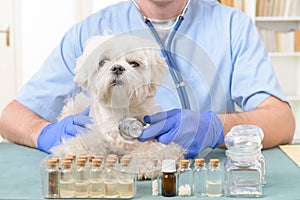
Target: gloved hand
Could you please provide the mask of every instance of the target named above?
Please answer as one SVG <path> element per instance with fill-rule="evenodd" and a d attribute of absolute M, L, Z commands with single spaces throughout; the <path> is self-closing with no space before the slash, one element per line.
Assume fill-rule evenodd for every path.
<path fill-rule="evenodd" d="M 145 129 L 142 134 L 138 139 L 138 140 L 142 142 L 152 138 L 156 138 L 158 142 L 166 144 L 172 142 L 176 143 L 182 147 L 187 150 L 186 158 L 193 158 L 200 154 L 204 149 L 209 148 L 215 148 L 223 142 L 224 138 L 224 130 L 222 122 L 214 112 L 199 113 L 189 110 L 174 109 L 166 112 L 162 112 L 149 116 L 145 116 L 143 120 L 151 125 Z"/>
<path fill-rule="evenodd" d="M 48 153 L 51 153 L 50 149 L 53 147 L 58 145 L 62 143 L 62 141 L 70 138 L 75 136 L 79 133 L 87 132 L 89 130 L 84 126 L 87 124 L 91 124 L 92 122 L 89 116 L 90 107 L 89 107 L 85 109 L 85 110 L 78 114 L 72 115 L 70 115 L 59 121 L 55 123 L 51 123 L 45 127 L 43 128 L 38 137 L 37 142 L 37 148 Z"/>

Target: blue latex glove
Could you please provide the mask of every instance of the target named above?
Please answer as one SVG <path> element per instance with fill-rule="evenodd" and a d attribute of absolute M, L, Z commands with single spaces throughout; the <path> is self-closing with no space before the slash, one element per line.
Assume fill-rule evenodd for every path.
<path fill-rule="evenodd" d="M 44 151 L 48 153 L 51 153 L 50 149 L 53 147 L 58 145 L 62 143 L 62 141 L 70 138 L 75 136 L 79 133 L 88 132 L 86 131 L 90 130 L 85 127 L 86 124 L 91 124 L 92 122 L 89 116 L 90 107 L 89 107 L 82 112 L 74 115 L 70 115 L 66 117 L 60 121 L 55 123 L 51 123 L 45 127 L 43 128 L 38 137 L 37 144 L 38 149 Z"/>
<path fill-rule="evenodd" d="M 193 158 L 200 154 L 204 149 L 209 148 L 215 148 L 223 142 L 224 138 L 224 130 L 223 125 L 221 121 L 215 113 L 210 111 L 202 114 L 189 110 L 174 109 L 166 112 L 162 112 L 149 116 L 145 116 L 144 119 L 145 122 L 150 124 L 150 126 L 143 130 L 143 134 L 137 139 L 142 142 L 152 138 L 156 138 L 158 142 L 166 144 L 172 142 L 176 143 L 182 147 L 187 150 L 186 158 Z"/>

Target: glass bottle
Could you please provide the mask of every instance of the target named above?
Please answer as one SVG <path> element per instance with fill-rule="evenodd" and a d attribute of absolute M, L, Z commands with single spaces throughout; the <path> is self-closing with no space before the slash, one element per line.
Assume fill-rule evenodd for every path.
<path fill-rule="evenodd" d="M 105 165 L 104 183 L 105 185 L 105 198 L 118 198 L 118 193 L 117 189 L 118 181 L 117 172 L 115 167 L 116 165 L 116 159 L 113 159 L 111 158 L 106 160 Z"/>
<path fill-rule="evenodd" d="M 151 175 L 151 182 L 152 196 L 159 196 L 161 193 L 160 189 L 161 179 L 161 167 L 159 161 L 157 159 L 153 159 L 152 162 L 153 165 Z"/>
<path fill-rule="evenodd" d="M 118 190 L 119 198 L 130 198 L 134 197 L 135 193 L 134 176 L 130 171 L 130 159 L 126 158 L 122 158 L 120 162 L 119 169 L 118 186 Z"/>
<path fill-rule="evenodd" d="M 90 178 L 90 195 L 88 195 L 92 198 L 100 198 L 104 197 L 105 191 L 104 179 L 103 174 L 104 176 L 102 165 L 102 160 L 100 159 L 93 159 L 91 163 Z"/>
<path fill-rule="evenodd" d="M 193 173 L 189 165 L 189 160 L 180 160 L 180 166 L 178 170 L 178 196 L 191 196 L 192 194 L 193 177 Z"/>
<path fill-rule="evenodd" d="M 226 196 L 241 197 L 258 197 L 262 196 L 262 188 L 264 180 L 265 166 L 265 161 L 261 151 L 262 146 L 261 143 L 263 137 L 263 133 L 261 129 L 257 126 L 251 125 L 240 125 L 232 128 L 225 138 L 225 144 L 228 150 L 226 152 L 227 160 L 225 164 L 225 181 L 224 190 Z"/>
<path fill-rule="evenodd" d="M 87 198 L 89 195 L 89 171 L 86 167 L 86 159 L 77 159 L 77 165 L 75 173 L 75 197 L 80 198 Z"/>
<path fill-rule="evenodd" d="M 232 127 L 232 128 L 226 136 L 225 139 L 225 144 L 228 150 L 232 152 L 239 152 L 247 154 L 247 153 L 255 151 L 261 151 L 262 147 L 262 141 L 264 137 L 264 135 L 263 131 L 259 126 L 253 125 L 239 125 Z M 261 153 L 260 154 L 258 158 L 259 162 L 261 165 L 263 180 L 263 185 L 267 184 L 266 177 L 266 164 L 265 159 L 262 153 Z"/>
<path fill-rule="evenodd" d="M 210 159 L 209 167 L 208 168 L 207 172 L 206 191 L 206 195 L 209 197 L 221 197 L 222 195 L 222 171 L 220 167 L 219 160 L 220 159 Z"/>
<path fill-rule="evenodd" d="M 162 196 L 169 197 L 177 196 L 176 195 L 176 169 L 175 160 L 169 159 L 164 159 L 166 160 L 162 160 L 162 175 L 161 186 Z"/>
<path fill-rule="evenodd" d="M 74 174 L 72 170 L 72 161 L 70 160 L 64 160 L 62 163 L 62 168 L 60 173 L 59 186 L 59 190 L 60 198 L 73 198 L 75 195 L 75 181 Z"/>
<path fill-rule="evenodd" d="M 48 177 L 48 198 L 57 198 L 59 194 L 58 189 L 58 171 L 59 173 L 58 166 L 58 161 L 55 159 L 52 158 L 47 161 L 48 163 L 48 167 L 47 171 Z"/>
<path fill-rule="evenodd" d="M 205 159 L 201 158 L 197 158 L 199 159 L 195 159 L 193 174 L 194 178 L 194 195 L 198 197 L 205 197 L 206 195 L 206 185 L 207 173 L 207 169 L 205 165 Z"/>

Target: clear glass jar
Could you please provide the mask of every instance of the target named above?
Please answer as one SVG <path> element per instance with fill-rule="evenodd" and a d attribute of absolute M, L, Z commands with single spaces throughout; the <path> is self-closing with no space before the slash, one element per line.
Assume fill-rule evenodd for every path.
<path fill-rule="evenodd" d="M 103 198 L 105 193 L 104 176 L 104 174 L 102 166 L 102 160 L 100 159 L 93 159 L 91 163 L 90 178 L 90 195 L 88 195 L 92 198 Z"/>
<path fill-rule="evenodd" d="M 219 159 L 210 159 L 209 167 L 208 168 L 207 172 L 206 191 L 206 195 L 209 197 L 221 197 L 222 195 L 222 170 L 220 167 Z"/>
<path fill-rule="evenodd" d="M 207 173 L 207 169 L 205 165 L 205 159 L 201 158 L 197 158 L 199 159 L 195 159 L 193 174 L 194 184 L 194 195 L 198 197 L 205 197 L 206 195 L 206 185 Z"/>
<path fill-rule="evenodd" d="M 247 155 L 244 153 L 234 153 L 227 150 L 226 153 L 228 160 L 225 164 L 225 173 L 224 190 L 226 196 L 241 197 L 260 197 L 262 194 L 263 176 L 262 171 L 261 164 L 258 159 L 260 152 L 247 153 Z"/>
<path fill-rule="evenodd" d="M 75 197 L 75 181 L 74 174 L 72 168 L 72 161 L 70 160 L 64 160 L 62 163 L 59 182 L 59 190 L 60 198 L 71 198 Z"/>
<path fill-rule="evenodd" d="M 77 167 L 75 173 L 75 197 L 78 198 L 85 198 L 89 197 L 89 181 L 90 175 L 89 171 L 86 166 L 86 159 L 78 159 L 77 162 Z"/>
<path fill-rule="evenodd" d="M 228 149 L 226 152 L 227 160 L 225 164 L 225 179 L 224 190 L 226 196 L 241 197 L 259 197 L 263 195 L 262 187 L 265 180 L 265 176 L 266 172 L 265 167 L 265 161 L 263 156 L 261 153 L 262 145 L 261 143 L 264 136 L 263 132 L 258 126 L 252 125 L 240 125 L 232 128 L 225 138 L 225 144 Z"/>
<path fill-rule="evenodd" d="M 193 179 L 193 173 L 189 165 L 189 160 L 180 160 L 180 166 L 178 170 L 178 187 L 177 192 L 178 190 L 178 196 L 191 196 L 193 195 L 192 191 Z"/>

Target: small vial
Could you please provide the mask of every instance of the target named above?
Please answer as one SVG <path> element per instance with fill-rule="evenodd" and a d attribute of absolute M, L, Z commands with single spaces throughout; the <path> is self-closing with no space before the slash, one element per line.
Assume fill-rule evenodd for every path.
<path fill-rule="evenodd" d="M 192 194 L 193 175 L 191 168 L 189 166 L 189 160 L 180 160 L 180 166 L 178 170 L 178 196 L 191 196 Z"/>
<path fill-rule="evenodd" d="M 75 179 L 76 177 L 75 186 L 75 197 L 80 198 L 87 198 L 89 195 L 89 171 L 86 167 L 86 160 L 84 159 L 78 159 L 77 162 L 77 167 L 75 173 Z"/>
<path fill-rule="evenodd" d="M 160 165 L 157 159 L 155 159 L 152 161 L 153 167 L 151 174 L 151 184 L 152 192 L 152 196 L 159 196 L 161 194 L 160 189 L 160 185 L 161 179 L 160 181 L 161 174 L 161 170 L 159 165 Z"/>
<path fill-rule="evenodd" d="M 221 197 L 222 195 L 222 173 L 221 169 L 219 165 L 219 159 L 210 159 L 209 167 L 207 173 L 206 192 L 207 196 L 210 197 Z"/>
<path fill-rule="evenodd" d="M 102 160 L 100 159 L 93 159 L 91 163 L 90 180 L 90 195 L 88 195 L 92 198 L 100 198 L 104 197 L 105 191 L 104 179 L 103 175 L 104 175 L 102 167 L 101 168 Z"/>
<path fill-rule="evenodd" d="M 193 170 L 194 182 L 194 195 L 201 198 L 206 196 L 206 188 L 207 170 L 205 164 L 205 160 L 202 158 L 198 158 L 200 159 L 195 159 L 194 172 Z"/>
<path fill-rule="evenodd" d="M 57 198 L 59 193 L 58 190 L 58 168 L 57 166 L 58 162 L 57 160 L 52 158 L 53 159 L 49 159 L 48 162 L 48 195 L 49 198 Z"/>
<path fill-rule="evenodd" d="M 162 196 L 168 197 L 172 197 L 176 196 L 176 169 L 175 160 L 167 159 L 166 160 L 162 160 L 162 181 L 161 186 Z"/>
<path fill-rule="evenodd" d="M 119 123 L 119 127 L 120 135 L 126 139 L 132 139 L 137 138 L 142 134 L 144 127 L 143 123 L 138 120 L 135 118 L 125 118 Z"/>
<path fill-rule="evenodd" d="M 120 162 L 119 169 L 118 186 L 118 190 L 119 198 L 130 198 L 134 197 L 135 192 L 134 177 L 129 168 L 130 160 L 131 159 L 126 158 L 122 158 Z"/>
<path fill-rule="evenodd" d="M 59 190 L 60 198 L 73 198 L 75 195 L 75 190 L 74 185 L 75 187 L 75 182 L 74 175 L 72 169 L 72 161 L 70 160 L 64 160 L 62 164 L 62 167 L 60 175 L 59 186 Z"/>
<path fill-rule="evenodd" d="M 105 163 L 105 176 L 104 180 L 105 188 L 105 198 L 118 198 L 118 189 L 117 191 L 118 181 L 117 172 L 115 168 L 116 164 L 116 160 L 111 158 L 109 159 L 107 159 Z"/>

